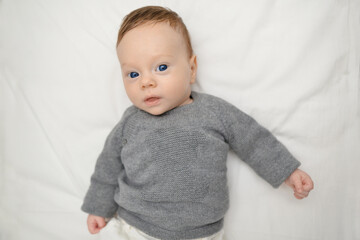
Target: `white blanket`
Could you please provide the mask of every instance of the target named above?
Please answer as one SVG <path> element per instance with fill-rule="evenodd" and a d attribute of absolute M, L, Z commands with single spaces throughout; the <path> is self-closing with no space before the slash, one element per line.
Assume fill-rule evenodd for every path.
<path fill-rule="evenodd" d="M 0 232 L 0 240 L 49 240 L 124 239 L 118 236 L 112 221 L 100 234 L 94 236 L 87 233 L 86 216 L 80 209 L 98 155 L 109 132 L 130 103 L 124 91 L 115 49 L 118 28 L 124 16 L 136 8 L 147 5 L 160 5 L 169 7 L 181 15 L 191 34 L 194 49 L 198 57 L 199 71 L 195 90 L 222 97 L 252 116 L 271 131 L 302 163 L 301 169 L 309 173 L 315 182 L 315 189 L 307 199 L 299 201 L 292 196 L 292 190 L 284 185 L 276 190 L 259 177 L 235 155 L 230 152 L 228 162 L 228 178 L 231 206 L 225 218 L 225 231 L 228 240 L 347 240 L 360 239 L 360 193 L 358 173 L 360 169 L 360 104 L 359 100 L 360 16 L 360 4 L 358 0 L 243 0 L 239 1 L 191 0 L 158 1 L 92 0 L 52 1 L 40 0 L 2 0 L 0 4 Z"/>

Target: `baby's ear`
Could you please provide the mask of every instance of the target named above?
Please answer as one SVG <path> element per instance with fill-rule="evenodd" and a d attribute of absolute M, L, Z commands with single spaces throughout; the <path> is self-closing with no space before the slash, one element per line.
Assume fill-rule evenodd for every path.
<path fill-rule="evenodd" d="M 193 55 L 190 59 L 189 63 L 191 72 L 191 82 L 190 82 L 191 84 L 195 83 L 197 71 L 197 60 L 196 55 Z"/>

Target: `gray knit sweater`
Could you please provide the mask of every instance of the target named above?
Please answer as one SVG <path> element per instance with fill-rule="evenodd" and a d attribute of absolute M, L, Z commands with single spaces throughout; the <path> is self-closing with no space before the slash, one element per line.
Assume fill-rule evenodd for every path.
<path fill-rule="evenodd" d="M 193 103 L 173 109 L 159 116 L 149 114 L 133 106 L 128 108 L 122 118 L 107 138 L 104 148 L 97 161 L 94 173 L 91 178 L 91 184 L 82 206 L 83 211 L 97 216 L 112 217 L 116 213 L 128 223 L 153 237 L 170 240 L 199 238 L 214 234 L 222 228 L 224 216 L 228 208 L 229 200 L 226 172 L 226 161 L 229 147 L 259 175 L 274 187 L 278 187 L 300 164 L 274 136 L 250 117 L 225 101 L 210 95 L 192 92 Z"/>

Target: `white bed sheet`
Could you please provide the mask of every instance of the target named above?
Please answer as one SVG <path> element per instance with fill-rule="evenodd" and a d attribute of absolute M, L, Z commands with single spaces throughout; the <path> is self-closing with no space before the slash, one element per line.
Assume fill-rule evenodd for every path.
<path fill-rule="evenodd" d="M 0 122 L 1 140 L 0 157 L 0 240 L 99 239 L 119 239 L 112 221 L 100 235 L 90 235 L 87 231 L 86 214 L 79 211 L 98 155 L 109 132 L 130 104 L 123 89 L 115 49 L 117 31 L 123 17 L 133 9 L 147 5 L 160 5 L 169 7 L 181 15 L 191 34 L 194 50 L 198 56 L 199 72 L 195 90 L 222 97 L 249 114 L 274 133 L 302 163 L 301 168 L 311 175 L 315 183 L 315 189 L 307 199 L 300 201 L 292 197 L 292 191 L 285 186 L 275 189 L 261 179 L 233 153 L 229 154 L 228 171 L 231 205 L 225 220 L 227 240 L 321 240 L 347 240 L 360 239 L 360 193 L 357 175 L 360 169 L 360 127 L 359 80 L 360 32 L 359 23 L 360 3 L 355 0 L 255 0 L 228 1 L 202 0 L 151 1 L 97 0 L 50 1 L 42 0 L 2 0 L 0 4 Z"/>

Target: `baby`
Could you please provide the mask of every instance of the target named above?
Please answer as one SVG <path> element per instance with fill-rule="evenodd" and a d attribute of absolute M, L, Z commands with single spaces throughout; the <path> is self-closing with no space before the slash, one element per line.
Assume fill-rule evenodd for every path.
<path fill-rule="evenodd" d="M 122 225 L 134 232 L 131 239 L 222 239 L 224 216 L 229 206 L 229 197 L 226 173 L 226 163 L 229 147 L 260 176 L 276 188 L 284 182 L 294 190 L 295 197 L 299 199 L 306 197 L 313 188 L 313 182 L 306 173 L 298 169 L 300 164 L 274 136 L 249 116 L 223 100 L 213 96 L 192 91 L 191 86 L 196 81 L 197 61 L 192 49 L 189 34 L 180 17 L 173 11 L 160 7 L 151 6 L 135 10 L 125 17 L 118 34 L 117 51 L 126 92 L 133 105 L 126 110 L 122 118 L 108 136 L 104 148 L 97 161 L 94 173 L 91 178 L 91 184 L 81 209 L 89 214 L 87 223 L 90 233 L 98 233 L 106 224 L 106 218 L 116 217 Z"/>

